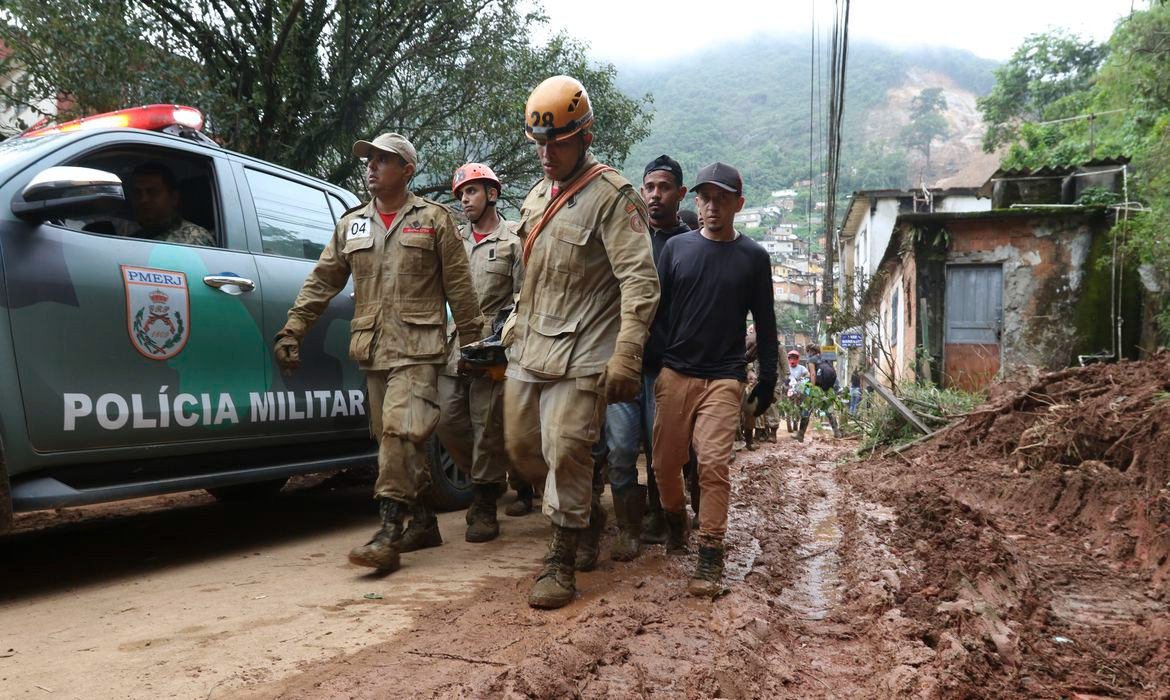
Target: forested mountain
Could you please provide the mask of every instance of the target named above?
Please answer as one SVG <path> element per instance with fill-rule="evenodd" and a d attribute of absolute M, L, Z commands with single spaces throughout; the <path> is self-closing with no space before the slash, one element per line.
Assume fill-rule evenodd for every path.
<path fill-rule="evenodd" d="M 697 52 L 670 64 L 640 69 L 619 67 L 618 87 L 629 95 L 653 94 L 655 113 L 650 135 L 632 148 L 624 172 L 637 183 L 645 163 L 662 153 L 670 153 L 681 162 L 689 180 L 701 165 L 718 159 L 736 165 L 743 173 L 748 204 L 764 203 L 770 193 L 808 177 L 810 166 L 810 84 L 818 89 L 817 111 L 812 116 L 815 159 L 812 167 L 819 177 L 823 169 L 827 116 L 824 112 L 829 86 L 828 66 L 818 65 L 819 77 L 810 76 L 810 53 L 807 39 L 773 37 Z M 851 43 L 849 55 L 840 192 L 864 188 L 909 186 L 923 179 L 929 184 L 959 168 L 965 152 L 978 153 L 980 125 L 974 106 L 974 96 L 986 94 L 993 84 L 994 62 L 955 49 L 895 49 L 875 43 Z M 930 172 L 925 172 L 921 156 L 904 145 L 900 132 L 909 119 L 910 99 L 923 87 L 941 87 L 952 108 L 942 113 L 950 124 L 947 136 L 935 142 L 941 157 L 932 157 Z"/>

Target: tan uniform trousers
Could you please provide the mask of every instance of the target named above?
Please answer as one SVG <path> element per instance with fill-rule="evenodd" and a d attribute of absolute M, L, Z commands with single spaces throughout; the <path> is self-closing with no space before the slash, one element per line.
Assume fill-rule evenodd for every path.
<path fill-rule="evenodd" d="M 467 378 L 442 375 L 438 377 L 438 391 L 441 417 L 437 429 L 439 439 L 459 469 L 470 476 L 475 484 L 505 484 L 507 477 L 507 461 L 503 441 L 503 383 L 493 381 L 486 377 Z"/>
<path fill-rule="evenodd" d="M 437 387 L 438 365 L 422 364 L 399 367 L 386 371 L 366 371 L 371 433 L 379 442 L 378 466 L 379 472 L 374 491 L 375 498 L 388 498 L 412 505 L 431 482 L 431 472 L 424 453 L 424 444 L 438 425 L 439 415 Z"/>
<path fill-rule="evenodd" d="M 690 377 L 664 367 L 655 383 L 656 412 L 653 433 L 654 469 L 663 509 L 674 512 L 684 511 L 686 505 L 682 471 L 689 457 L 688 446 L 693 445 L 697 456 L 701 498 L 699 511 L 700 543 L 707 546 L 721 546 L 727 527 L 730 490 L 729 468 L 736 434 L 740 421 L 743 383 L 735 379 L 709 379 Z"/>
<path fill-rule="evenodd" d="M 504 384 L 504 429 L 507 451 L 520 475 L 533 484 L 544 483 L 543 510 L 557 527 L 584 528 L 589 522 L 592 491 L 593 465 L 591 449 L 598 440 L 605 404 L 598 385 L 599 375 L 544 382 L 532 382 L 509 377 Z"/>

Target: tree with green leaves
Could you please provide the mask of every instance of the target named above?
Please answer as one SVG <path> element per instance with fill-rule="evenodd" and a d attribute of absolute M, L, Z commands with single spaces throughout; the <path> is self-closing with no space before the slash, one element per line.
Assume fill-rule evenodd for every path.
<path fill-rule="evenodd" d="M 422 157 L 415 189 L 426 195 L 448 194 L 451 171 L 469 159 L 488 162 L 507 185 L 505 194 L 514 200 L 541 173 L 522 136 L 522 111 L 527 92 L 550 74 L 569 73 L 587 85 L 597 112 L 595 146 L 604 161 L 622 162 L 631 145 L 648 134 L 649 98 L 629 99 L 615 88 L 613 66 L 590 64 L 580 43 L 560 34 L 541 46 L 529 41 L 548 20 L 521 0 L 398 0 L 370 3 L 313 0 L 8 0 L 0 11 L 0 38 L 12 52 L 0 61 L 0 74 L 17 76 L 11 83 L 0 84 L 0 103 L 48 114 L 43 102 L 67 98 L 58 120 L 151 102 L 175 102 L 199 107 L 207 116 L 207 131 L 230 148 L 362 190 L 358 163 L 348 153 L 353 140 L 392 130 L 408 134 Z"/>
<path fill-rule="evenodd" d="M 1021 124 L 1064 118 L 1082 113 L 1094 77 L 1106 54 L 1106 47 L 1070 34 L 1063 30 L 1058 29 L 1030 36 L 1018 47 L 1009 60 L 995 71 L 996 83 L 989 94 L 976 100 L 988 128 L 983 143 L 985 151 L 990 152 L 1015 141 L 1019 135 Z"/>
<path fill-rule="evenodd" d="M 949 131 L 948 123 L 942 113 L 947 110 L 947 103 L 941 87 L 929 87 L 924 89 L 912 99 L 909 124 L 903 128 L 902 135 L 903 142 L 909 147 L 919 150 L 925 157 L 925 171 L 929 171 L 930 167 L 931 146 L 936 139 L 945 138 Z"/>

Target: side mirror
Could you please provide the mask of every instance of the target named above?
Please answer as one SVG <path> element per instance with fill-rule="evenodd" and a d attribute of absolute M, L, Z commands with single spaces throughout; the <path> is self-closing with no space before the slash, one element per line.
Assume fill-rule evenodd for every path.
<path fill-rule="evenodd" d="M 80 167 L 58 166 L 49 168 L 36 175 L 12 202 L 12 212 L 24 220 L 37 223 L 52 219 L 104 214 L 116 212 L 124 206 L 125 200 L 122 183 L 117 175 L 101 170 Z"/>

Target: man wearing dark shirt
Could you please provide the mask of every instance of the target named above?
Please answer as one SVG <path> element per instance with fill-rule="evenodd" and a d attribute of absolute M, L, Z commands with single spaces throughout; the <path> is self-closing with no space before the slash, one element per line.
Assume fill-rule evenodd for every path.
<path fill-rule="evenodd" d="M 665 344 L 665 328 L 657 318 L 653 324 L 644 350 L 642 376 L 642 390 L 633 402 L 608 405 L 606 412 L 605 440 L 608 448 L 609 475 L 618 527 L 618 534 L 611 556 L 616 561 L 629 561 L 639 556 L 642 538 L 642 517 L 647 504 L 646 489 L 639 485 L 636 462 L 640 451 L 645 450 L 648 473 L 653 463 L 651 438 L 655 411 L 654 384 L 661 367 L 662 352 Z M 645 166 L 640 193 L 648 208 L 653 257 L 657 263 L 668 240 L 691 230 L 677 216 L 679 204 L 686 193 L 681 166 L 669 155 L 662 155 Z M 657 509 L 661 521 L 661 510 L 656 490 L 652 490 L 651 514 Z M 664 531 L 658 543 L 666 540 Z"/>
<path fill-rule="evenodd" d="M 750 313 L 758 329 L 761 376 L 748 401 L 757 417 L 772 403 L 777 376 L 778 349 L 769 256 L 759 244 L 733 230 L 734 215 L 743 208 L 742 180 L 736 168 L 718 162 L 700 169 L 695 186 L 696 200 L 704 226 L 698 231 L 676 236 L 667 243 L 658 262 L 661 296 L 657 319 L 665 325 L 663 368 L 655 384 L 657 407 L 653 433 L 654 469 L 669 528 L 668 553 L 686 553 L 688 531 L 681 472 L 692 443 L 697 454 L 702 499 L 699 514 L 699 562 L 687 588 L 694 595 L 714 596 L 720 592 L 723 569 L 723 541 L 727 525 L 730 490 L 729 467 L 738 422 L 745 371 L 746 316 Z"/>

